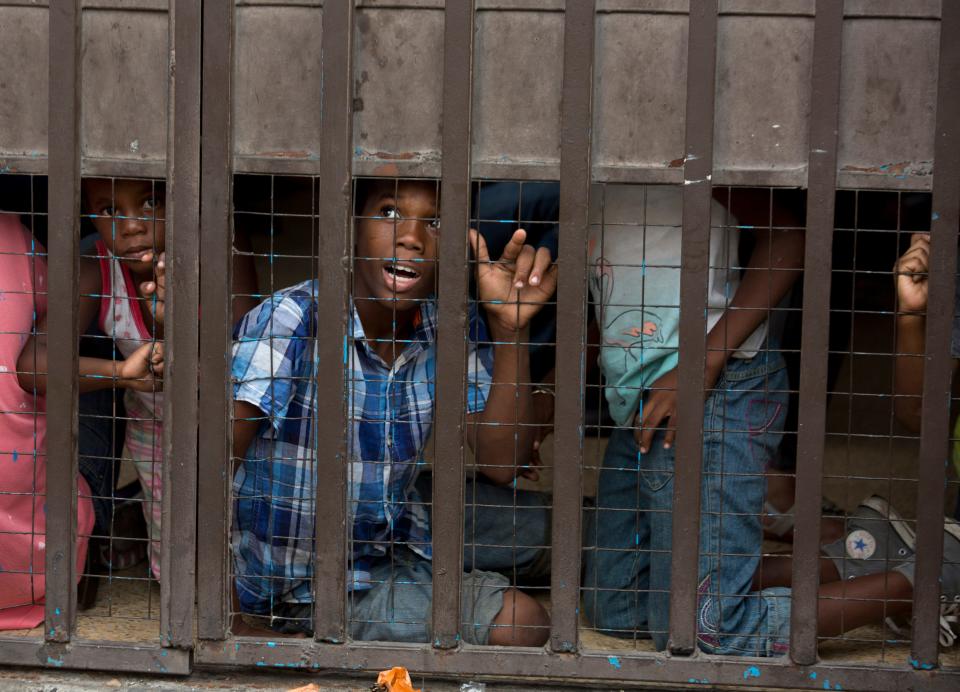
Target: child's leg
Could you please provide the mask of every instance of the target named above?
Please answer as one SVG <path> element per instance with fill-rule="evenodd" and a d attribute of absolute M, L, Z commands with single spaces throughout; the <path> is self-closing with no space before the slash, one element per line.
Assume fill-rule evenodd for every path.
<path fill-rule="evenodd" d="M 96 537 L 110 538 L 115 488 L 119 464 L 115 463 L 114 454 L 113 429 L 115 422 L 110 418 L 114 415 L 113 390 L 101 390 L 83 394 L 79 398 L 78 455 L 78 468 L 91 489 L 95 520 L 93 532 Z"/>
<path fill-rule="evenodd" d="M 770 656 L 785 653 L 788 641 L 790 605 L 789 592 L 783 588 L 753 592 L 752 580 L 759 564 L 762 545 L 761 515 L 765 490 L 764 471 L 779 444 L 787 400 L 787 378 L 777 355 L 761 354 L 751 361 L 732 360 L 705 406 L 703 470 L 701 502 L 699 577 L 698 640 L 700 647 L 711 653 Z"/>
<path fill-rule="evenodd" d="M 476 569 L 500 572 L 512 579 L 535 578 L 549 574 L 550 558 L 551 512 L 549 507 L 550 497 L 544 493 L 497 485 L 480 477 L 466 480 L 465 489 L 464 530 L 464 571 Z M 432 516 L 432 474 L 422 472 L 415 485 L 422 501 L 427 503 L 428 513 Z"/>
<path fill-rule="evenodd" d="M 764 354 L 750 361 L 732 360 L 705 407 L 703 467 L 700 522 L 699 601 L 697 621 L 697 639 L 701 648 L 712 653 L 770 656 L 786 652 L 790 619 L 789 591 L 781 588 L 752 593 L 751 582 L 760 560 L 762 533 L 760 519 L 764 494 L 764 470 L 779 441 L 786 401 L 786 377 L 778 362 L 769 365 Z M 651 498 L 650 628 L 658 649 L 666 647 L 669 624 L 670 553 L 672 532 L 673 450 L 662 450 L 662 435 L 657 435 L 652 448 L 642 462 L 668 480 Z"/>
<path fill-rule="evenodd" d="M 651 470 L 648 464 L 642 472 L 638 460 L 638 448 L 631 429 L 616 429 L 611 434 L 600 471 L 595 509 L 587 511 L 585 519 L 583 605 L 585 615 L 594 626 L 609 635 L 629 638 L 647 635 L 648 590 L 650 586 L 650 521 L 660 519 L 647 513 L 649 495 L 659 490 L 667 481 Z"/>
<path fill-rule="evenodd" d="M 128 417 L 124 447 L 123 458 L 133 459 L 136 470 L 140 480 L 144 498 L 143 512 L 147 524 L 149 541 L 148 555 L 152 574 L 156 579 L 160 579 L 161 567 L 161 551 L 162 443 L 163 431 L 161 422 L 154 420 L 154 416 L 132 392 L 128 392 L 125 402 Z"/>
<path fill-rule="evenodd" d="M 372 589 L 351 593 L 348 610 L 351 637 L 358 640 L 420 642 L 429 642 L 432 613 L 432 563 L 403 548 L 396 548 L 392 557 L 386 556 L 371 571 Z M 462 583 L 460 631 L 464 642 L 475 644 L 509 644 L 525 646 L 540 646 L 547 640 L 549 621 L 543 608 L 529 596 L 510 588 L 506 578 L 496 573 L 474 571 L 463 575 Z"/>

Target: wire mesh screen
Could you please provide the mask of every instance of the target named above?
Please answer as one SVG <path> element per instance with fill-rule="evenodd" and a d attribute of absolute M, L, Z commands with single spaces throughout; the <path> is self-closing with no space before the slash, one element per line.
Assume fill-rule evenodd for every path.
<path fill-rule="evenodd" d="M 77 503 L 78 634 L 83 638 L 119 641 L 156 641 L 159 635 L 160 507 L 162 488 L 161 415 L 163 358 L 162 341 L 163 268 L 164 182 L 115 178 L 85 180 L 82 191 L 78 345 L 80 356 Z M 3 474 L 4 494 L 20 500 L 4 514 L 12 526 L 21 526 L 26 517 L 34 538 L 34 551 L 23 553 L 25 535 L 12 531 L 1 573 L 12 582 L 3 589 L 4 634 L 41 638 L 44 600 L 46 487 L 47 306 L 46 281 L 46 178 L 41 176 L 6 176 L 1 180 L 5 254 L 14 263 L 3 272 L 5 280 L 26 282 L 19 292 L 4 288 L 4 315 L 19 315 L 31 300 L 34 306 L 25 315 L 29 329 L 7 334 L 20 354 L 6 372 L 20 380 L 3 391 L 25 397 L 8 415 L 22 419 L 29 412 L 34 420 L 31 436 L 23 439 L 23 422 L 4 429 L 4 442 L 13 446 L 19 434 L 21 447 L 9 450 L 11 467 Z M 8 599 L 29 584 L 28 597 L 22 604 Z M 29 471 L 34 479 L 30 487 L 22 485 L 20 475 Z M 29 241 L 24 253 L 13 250 L 19 240 Z M 25 515 L 26 502 L 36 504 L 35 511 Z M 22 443 L 31 441 L 29 452 Z"/>
<path fill-rule="evenodd" d="M 317 471 L 312 425 L 323 390 L 314 390 L 316 340 L 331 319 L 348 320 L 343 366 L 346 380 L 347 516 L 347 626 L 352 639 L 429 642 L 432 583 L 433 533 L 465 529 L 433 525 L 433 467 L 437 457 L 433 435 L 437 367 L 437 261 L 442 236 L 438 180 L 358 177 L 354 182 L 354 215 L 349 261 L 349 297 L 346 306 L 319 305 L 315 279 L 317 182 L 314 178 L 252 176 L 235 179 L 235 231 L 248 237 L 263 300 L 236 328 L 233 357 L 234 449 L 238 470 L 233 482 L 231 539 L 236 593 L 233 634 L 256 631 L 306 635 L 313 631 L 314 562 L 328 548 L 314 545 L 314 484 L 327 481 Z M 472 290 L 462 351 L 467 373 L 461 396 L 468 448 L 476 451 L 476 475 L 495 477 L 497 484 L 468 481 L 461 628 L 468 643 L 534 643 L 546 637 L 543 605 L 512 587 L 529 561 L 544 575 L 549 537 L 548 499 L 542 493 L 530 508 L 522 505 L 523 492 L 509 486 L 520 472 L 535 476 L 528 461 L 534 426 L 530 419 L 532 390 L 526 330 L 515 330 L 508 340 L 489 319 L 503 311 L 529 312 L 532 306 L 495 292 L 514 278 L 517 251 L 526 236 L 516 233 L 519 185 L 509 195 L 515 210 L 480 223 L 481 235 L 473 235 Z M 536 513 L 540 534 L 518 545 L 515 527 L 528 524 L 526 508 Z M 494 359 L 507 360 L 506 370 L 495 380 Z M 508 231 L 500 240 L 484 226 L 491 223 Z M 556 189 L 553 185 L 552 233 L 556 232 Z M 550 256 L 541 254 L 540 273 L 549 270 Z M 480 525 L 494 526 L 497 533 L 478 535 Z M 483 200 L 484 187 L 477 185 L 476 200 Z"/>
<path fill-rule="evenodd" d="M 238 401 L 242 401 L 240 387 L 256 390 L 261 395 L 244 397 L 249 408 L 235 406 L 231 420 L 234 432 L 231 548 L 235 559 L 231 561 L 230 587 L 236 594 L 231 600 L 232 630 L 235 635 L 275 630 L 295 634 L 313 631 L 311 602 L 314 555 L 313 503 L 316 478 L 316 455 L 310 443 L 314 413 L 294 391 L 306 390 L 306 396 L 314 396 L 313 364 L 320 320 L 341 319 L 339 305 L 320 312 L 316 302 L 316 277 L 317 178 L 308 177 L 239 176 L 234 179 L 234 217 L 232 308 L 231 321 L 235 329 L 234 359 L 242 359 L 249 350 L 262 360 L 267 379 L 259 381 L 234 367 L 233 386 Z M 299 330 L 282 318 L 284 291 L 299 299 L 303 321 Z M 304 445 L 281 435 L 285 427 L 302 429 Z M 276 448 L 256 435 L 259 428 L 267 428 L 277 435 Z M 293 369 L 288 354 L 299 354 L 300 369 Z M 252 429 L 246 436 L 240 429 L 245 425 Z M 263 515 L 265 519 L 252 523 L 253 518 Z M 291 402 L 274 406 L 265 402 Z M 263 552 L 264 559 L 249 557 Z"/>
<path fill-rule="evenodd" d="M 796 444 L 803 295 L 798 281 L 802 258 L 805 194 L 773 188 L 715 188 L 709 265 L 698 579 L 697 645 L 708 651 L 733 655 L 776 655 L 788 651 L 793 532 L 816 529 L 794 526 L 794 493 L 798 465 Z M 830 318 L 821 328 L 829 330 L 828 415 L 821 538 L 820 652 L 823 659 L 905 663 L 909 657 L 920 394 L 923 355 L 922 326 L 931 197 L 922 193 L 842 191 L 838 194 Z M 588 253 L 593 320 L 589 331 L 587 365 L 600 371 L 587 377 L 587 437 L 584 450 L 585 518 L 582 640 L 588 649 L 663 649 L 669 630 L 674 473 L 683 472 L 673 457 L 674 436 L 689 434 L 675 416 L 680 257 L 680 191 L 672 187 L 608 185 L 595 188 Z M 953 595 L 956 530 L 948 518 L 944 540 L 942 644 L 947 645 L 956 637 Z M 952 513 L 957 481 L 950 480 L 943 511 Z"/>
<path fill-rule="evenodd" d="M 162 412 L 165 192 L 164 181 L 123 178 L 90 178 L 83 180 L 81 199 L 81 269 L 79 311 L 81 338 L 79 429 L 79 470 L 87 482 L 95 519 L 90 541 L 90 556 L 82 578 L 79 605 L 88 607 L 91 628 L 113 628 L 131 638 L 156 639 L 159 633 L 159 579 L 162 571 L 160 541 L 163 483 Z M 86 499 L 82 488 L 78 493 L 81 503 Z"/>

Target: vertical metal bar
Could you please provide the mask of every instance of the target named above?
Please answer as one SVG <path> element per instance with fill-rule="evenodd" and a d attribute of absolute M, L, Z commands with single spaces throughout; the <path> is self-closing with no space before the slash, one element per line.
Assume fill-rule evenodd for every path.
<path fill-rule="evenodd" d="M 352 143 L 352 56 L 354 1 L 326 2 L 323 10 L 320 192 L 318 250 L 320 260 L 318 302 L 344 316 L 326 327 L 318 337 L 317 387 L 324 395 L 318 398 L 316 427 L 317 469 L 314 580 L 314 623 L 316 639 L 337 642 L 344 640 L 346 553 L 346 416 L 344 402 L 347 290 L 346 276 L 342 262 L 348 256 L 347 241 L 351 215 Z"/>
<path fill-rule="evenodd" d="M 436 459 L 434 470 L 433 508 L 432 512 L 434 573 L 432 623 L 433 647 L 452 648 L 459 643 L 460 590 L 463 567 L 463 515 L 464 479 L 463 456 L 463 411 L 465 372 L 464 343 L 466 316 L 466 233 L 469 222 L 471 159 L 471 115 L 474 0 L 448 0 L 445 7 L 442 133 L 442 171 L 441 192 L 443 225 L 451 231 L 444 235 L 439 250 L 438 285 L 438 328 L 435 413 Z"/>
<path fill-rule="evenodd" d="M 957 229 L 960 224 L 960 40 L 960 2 L 944 2 L 942 6 L 940 51 L 931 232 L 929 295 L 926 323 L 926 363 L 924 371 L 917 513 L 917 547 L 913 612 L 913 640 L 911 664 L 915 667 L 926 668 L 937 665 L 938 655 L 940 577 L 943 541 L 943 491 L 945 480 L 944 459 L 948 458 L 949 420 L 952 362 L 950 349 L 955 297 Z"/>
<path fill-rule="evenodd" d="M 797 458 L 803 460 L 796 470 L 796 526 L 793 563 L 791 629 L 791 657 L 798 664 L 811 665 L 817 661 L 817 603 L 819 580 L 819 545 L 826 410 L 829 333 L 824 327 L 829 321 L 833 231 L 836 189 L 843 4 L 830 0 L 818 0 L 815 17 L 809 140 L 807 217 L 800 381 L 800 408 L 798 422 Z"/>
<path fill-rule="evenodd" d="M 673 654 L 687 655 L 695 650 L 702 449 L 703 393 L 706 350 L 706 300 L 711 220 L 714 106 L 717 30 L 717 0 L 690 2 L 688 45 L 686 119 L 686 150 L 683 193 L 681 263 L 677 425 L 682 427 L 682 434 L 677 437 L 673 505 L 669 649 Z"/>
<path fill-rule="evenodd" d="M 223 639 L 226 632 L 229 597 L 233 586 L 227 583 L 227 543 L 231 448 L 228 422 L 232 399 L 230 395 L 230 372 L 232 264 L 231 224 L 232 160 L 232 61 L 234 10 L 232 0 L 205 0 L 203 7 L 201 186 L 200 238 L 201 278 L 201 299 L 207 319 L 200 323 L 200 365 L 204 378 L 199 400 L 200 411 L 209 412 L 199 430 L 198 445 L 199 459 L 198 506 L 203 508 L 204 528 L 197 533 L 198 551 L 198 636 L 205 639 Z"/>
<path fill-rule="evenodd" d="M 80 115 L 81 71 L 80 66 L 81 12 L 78 0 L 65 0 L 49 6 L 49 124 L 48 291 L 48 375 L 47 420 L 57 422 L 47 427 L 47 491 L 45 583 L 45 631 L 47 641 L 69 642 L 75 623 L 76 599 L 76 559 L 78 388 L 78 322 L 80 147 Z"/>
<path fill-rule="evenodd" d="M 166 263 L 168 273 L 164 331 L 165 357 L 163 453 L 163 474 L 161 570 L 161 639 L 165 647 L 191 648 L 193 644 L 193 622 L 196 578 L 195 567 L 198 389 L 199 251 L 199 203 L 201 12 L 200 4 L 190 0 L 172 0 L 170 6 L 170 34 L 171 56 L 167 160 L 168 197 L 166 207 Z"/>
<path fill-rule="evenodd" d="M 551 648 L 558 652 L 572 652 L 577 650 L 580 582 L 583 422 L 583 410 L 587 269 L 587 240 L 591 175 L 592 92 L 595 0 L 582 0 L 566 4 L 564 31 L 564 65 L 562 95 L 559 237 L 560 276 L 557 295 L 558 308 L 556 362 L 556 394 L 554 454 L 551 602 Z"/>

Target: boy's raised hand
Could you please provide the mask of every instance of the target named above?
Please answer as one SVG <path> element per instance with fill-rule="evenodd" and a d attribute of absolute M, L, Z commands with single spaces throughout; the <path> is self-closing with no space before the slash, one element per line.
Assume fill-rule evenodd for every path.
<path fill-rule="evenodd" d="M 550 251 L 546 248 L 535 249 L 525 243 L 527 233 L 522 229 L 517 229 L 507 244 L 499 260 L 491 261 L 484 238 L 474 229 L 469 230 L 469 239 L 477 261 L 477 276 L 479 296 L 490 319 L 506 331 L 517 331 L 526 327 L 530 320 L 553 295 L 557 285 L 557 266 L 551 266 Z"/>
<path fill-rule="evenodd" d="M 143 296 L 149 300 L 150 308 L 157 324 L 163 324 L 165 299 L 165 252 L 160 252 L 155 267 L 155 281 L 142 282 L 140 286 Z M 152 262 L 155 254 L 152 250 L 142 255 L 141 260 L 145 262 Z"/>
<path fill-rule="evenodd" d="M 894 268 L 898 305 L 899 311 L 905 313 L 921 312 L 926 310 L 928 297 L 928 282 L 930 238 L 928 233 L 914 233 L 911 237 L 911 243 L 908 249 L 897 261 Z"/>

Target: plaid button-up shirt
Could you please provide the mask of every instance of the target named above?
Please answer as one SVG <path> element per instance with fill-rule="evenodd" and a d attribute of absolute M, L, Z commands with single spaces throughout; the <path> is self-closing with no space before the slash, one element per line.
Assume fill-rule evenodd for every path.
<path fill-rule="evenodd" d="M 232 369 L 234 398 L 255 405 L 265 416 L 234 480 L 235 503 L 232 542 L 241 608 L 244 612 L 270 614 L 273 603 L 312 601 L 310 579 L 313 574 L 316 465 L 313 426 L 316 398 L 317 285 L 313 280 L 277 292 L 245 316 L 236 329 Z M 350 590 L 370 589 L 370 567 L 396 544 L 404 544 L 428 560 L 432 556 L 428 516 L 413 486 L 432 425 L 436 360 L 436 305 L 432 300 L 422 303 L 412 337 L 396 344 L 400 354 L 390 368 L 368 345 L 357 311 L 351 308 L 352 345 L 346 347 L 349 428 L 348 517 L 352 527 L 351 558 L 346 581 Z M 474 343 L 485 340 L 474 311 L 468 361 L 467 413 L 483 410 L 492 377 L 492 348 Z"/>

